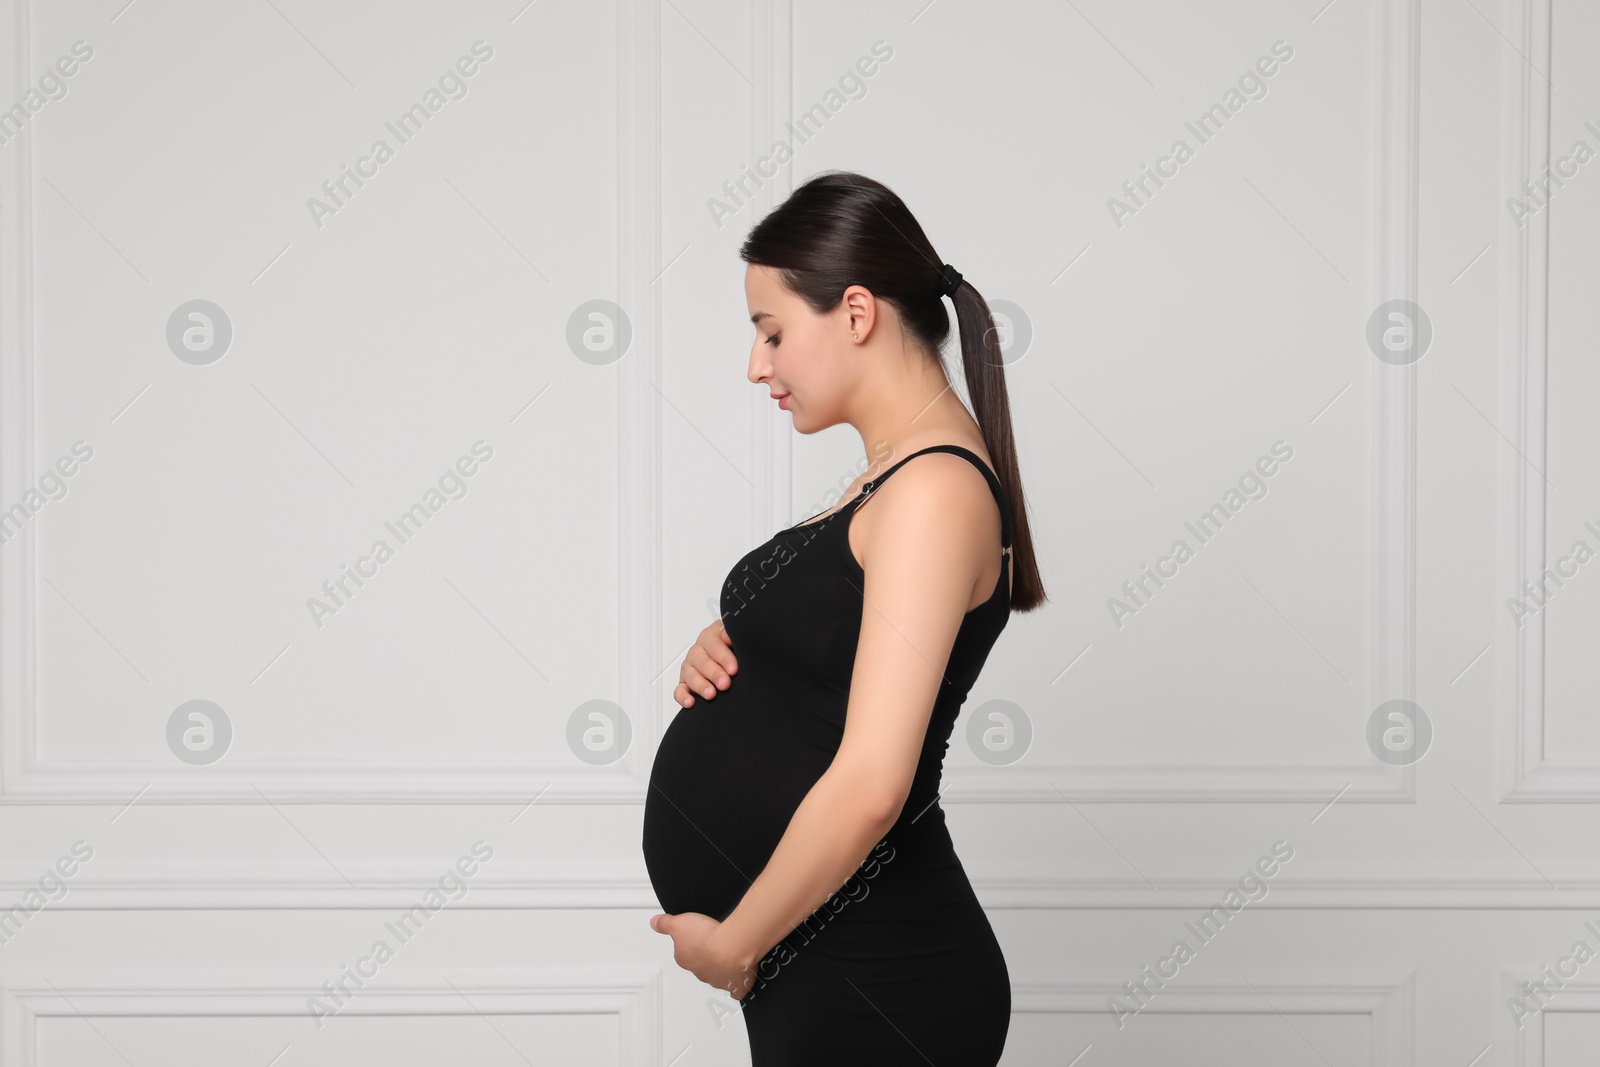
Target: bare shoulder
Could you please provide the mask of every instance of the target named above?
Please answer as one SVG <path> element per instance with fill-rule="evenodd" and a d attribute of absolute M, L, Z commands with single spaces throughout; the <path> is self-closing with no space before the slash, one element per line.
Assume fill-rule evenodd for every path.
<path fill-rule="evenodd" d="M 983 472 L 965 457 L 948 452 L 933 452 L 914 457 L 871 493 L 858 509 L 850 528 L 849 541 L 858 561 L 888 546 L 904 548 L 911 542 L 924 543 L 930 540 L 924 536 L 929 529 L 945 531 L 946 537 L 936 539 L 953 551 L 973 559 L 990 540 L 997 540 L 998 504 Z"/>

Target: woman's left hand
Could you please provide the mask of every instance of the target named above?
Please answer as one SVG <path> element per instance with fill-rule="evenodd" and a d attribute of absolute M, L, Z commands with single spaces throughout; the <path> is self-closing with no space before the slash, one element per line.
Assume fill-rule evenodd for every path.
<path fill-rule="evenodd" d="M 737 1000 L 742 1000 L 754 983 L 754 968 L 739 961 L 723 948 L 716 934 L 722 923 L 702 913 L 685 912 L 676 914 L 658 914 L 650 918 L 651 929 L 672 936 L 675 962 L 709 985 L 727 991 Z"/>

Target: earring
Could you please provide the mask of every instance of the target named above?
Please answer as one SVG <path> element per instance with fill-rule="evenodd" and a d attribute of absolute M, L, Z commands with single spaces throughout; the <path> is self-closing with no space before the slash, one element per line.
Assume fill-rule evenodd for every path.
<path fill-rule="evenodd" d="M 853 337 L 858 340 L 859 340 L 859 334 L 857 333 L 853 333 Z"/>

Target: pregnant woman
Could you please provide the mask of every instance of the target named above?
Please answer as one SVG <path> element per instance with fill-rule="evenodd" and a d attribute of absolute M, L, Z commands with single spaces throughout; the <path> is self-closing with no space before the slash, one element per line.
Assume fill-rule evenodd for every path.
<path fill-rule="evenodd" d="M 960 709 L 1012 610 L 1030 611 L 1045 600 L 1032 548 L 1014 446 L 1001 353 L 985 298 L 940 258 L 903 201 L 884 185 L 856 173 L 827 172 L 807 182 L 754 228 L 742 247 L 748 308 L 756 330 L 747 377 L 768 389 L 803 434 L 848 422 L 875 456 L 844 504 L 773 536 L 734 565 L 721 591 L 721 614 L 686 656 L 674 696 L 682 707 L 660 740 L 643 815 L 643 853 L 662 910 L 651 927 L 672 938 L 676 963 L 740 1000 L 755 1067 L 836 1064 L 984 1067 L 998 1062 L 1008 1030 L 1011 1000 L 1006 960 L 955 851 L 939 801 L 942 761 Z M 967 386 L 977 420 L 950 386 L 939 352 L 950 331 L 943 297 L 954 301 Z"/>

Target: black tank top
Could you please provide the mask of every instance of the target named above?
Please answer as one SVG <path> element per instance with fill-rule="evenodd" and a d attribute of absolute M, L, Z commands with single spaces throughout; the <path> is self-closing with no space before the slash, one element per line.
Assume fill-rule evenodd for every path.
<path fill-rule="evenodd" d="M 864 572 L 852 553 L 847 536 L 851 516 L 870 495 L 909 460 L 931 452 L 949 452 L 969 460 L 985 475 L 999 507 L 1002 545 L 1000 574 L 990 598 L 965 614 L 948 658 L 907 801 L 887 839 L 895 844 L 899 871 L 908 876 L 920 863 L 943 869 L 955 863 L 938 798 L 943 758 L 959 711 L 1010 614 L 1008 567 L 1012 537 L 1011 513 L 998 478 L 974 452 L 962 446 L 945 444 L 921 449 L 867 482 L 848 503 L 819 519 L 784 529 L 741 559 L 726 576 L 720 608 L 738 665 L 728 689 L 676 712 L 657 749 L 644 811 L 643 849 L 652 884 L 666 913 L 700 912 L 721 920 L 733 909 L 773 853 L 800 801 L 830 764 L 842 738 L 863 610 Z"/>

